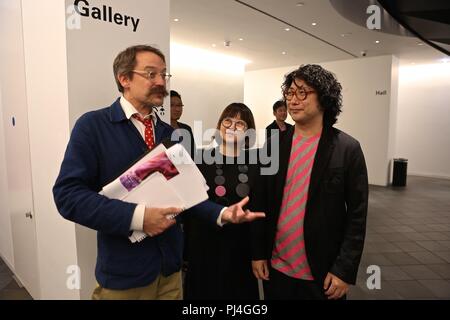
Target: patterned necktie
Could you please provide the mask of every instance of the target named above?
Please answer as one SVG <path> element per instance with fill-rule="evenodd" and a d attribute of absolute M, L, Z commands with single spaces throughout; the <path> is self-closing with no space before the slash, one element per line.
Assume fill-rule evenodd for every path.
<path fill-rule="evenodd" d="M 143 118 L 140 114 L 134 114 L 133 117 L 139 121 L 144 124 L 145 128 L 144 139 L 149 149 L 152 149 L 155 144 L 154 134 L 153 123 L 151 116 L 147 118 Z"/>

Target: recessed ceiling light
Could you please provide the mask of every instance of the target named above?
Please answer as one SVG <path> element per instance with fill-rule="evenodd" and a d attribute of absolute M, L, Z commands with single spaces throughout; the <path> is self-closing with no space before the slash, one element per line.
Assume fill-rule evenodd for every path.
<path fill-rule="evenodd" d="M 299 2 L 295 5 L 298 7 L 300 7 L 304 6 L 304 3 L 303 2 Z"/>
<path fill-rule="evenodd" d="M 425 44 L 421 42 L 418 42 L 417 45 L 419 46 L 423 46 Z"/>
<path fill-rule="evenodd" d="M 378 40 L 376 40 L 375 43 L 378 44 L 381 42 Z"/>
<path fill-rule="evenodd" d="M 179 20 L 180 19 L 176 18 L 172 20 L 175 22 L 179 22 Z"/>
<path fill-rule="evenodd" d="M 283 30 L 287 31 L 290 31 L 290 28 L 286 28 Z"/>
<path fill-rule="evenodd" d="M 211 46 L 215 48 L 216 46 L 216 44 L 211 44 L 213 45 Z"/>
<path fill-rule="evenodd" d="M 415 65 L 416 63 L 415 62 L 411 62 L 411 65 Z"/>
<path fill-rule="evenodd" d="M 241 41 L 245 40 L 242 38 L 237 39 L 240 41 Z"/>
<path fill-rule="evenodd" d="M 317 24 L 318 23 L 314 22 L 313 21 L 312 26 L 316 26 Z"/>
<path fill-rule="evenodd" d="M 342 32 L 341 37 L 347 37 L 351 35 L 351 33 L 343 33 Z"/>
<path fill-rule="evenodd" d="M 288 53 L 284 51 L 283 50 L 282 55 L 286 55 Z"/>

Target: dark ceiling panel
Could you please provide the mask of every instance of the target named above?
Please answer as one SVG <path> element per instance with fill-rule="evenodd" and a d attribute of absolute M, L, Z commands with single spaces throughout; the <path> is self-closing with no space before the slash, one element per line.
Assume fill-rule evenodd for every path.
<path fill-rule="evenodd" d="M 414 12 L 408 13 L 409 16 L 433 21 L 450 25 L 450 10 L 444 10 L 440 11 L 426 11 Z"/>
<path fill-rule="evenodd" d="M 446 0 L 429 0 L 425 1 L 421 0 L 378 0 L 385 10 L 404 27 L 435 48 L 450 56 L 450 52 L 447 44 L 450 37 L 450 1 Z"/>
<path fill-rule="evenodd" d="M 450 2 L 447 0 L 425 0 L 427 1 L 421 0 L 386 0 L 384 1 L 378 1 L 379 3 L 383 2 L 383 8 L 386 4 L 389 8 L 396 10 L 406 14 L 407 13 L 416 12 L 437 11 L 441 10 L 450 9 Z"/>

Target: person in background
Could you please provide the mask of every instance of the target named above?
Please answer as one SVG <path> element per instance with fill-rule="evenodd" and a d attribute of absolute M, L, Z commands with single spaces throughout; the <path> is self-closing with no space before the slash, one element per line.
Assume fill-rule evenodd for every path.
<path fill-rule="evenodd" d="M 171 126 L 177 131 L 178 135 L 182 137 L 179 142 L 183 144 L 190 153 L 191 157 L 194 157 L 195 151 L 196 153 L 196 148 L 191 127 L 184 123 L 178 121 L 181 117 L 183 113 L 183 109 L 184 105 L 182 101 L 181 95 L 175 90 L 170 90 L 170 105 L 171 107 L 170 112 L 171 122 Z M 189 140 L 189 145 L 185 144 L 184 139 L 185 137 L 189 137 L 188 142 Z M 180 129 L 185 130 L 183 133 Z"/>
<path fill-rule="evenodd" d="M 263 209 L 267 215 L 266 219 L 252 223 L 253 233 L 253 270 L 256 277 L 267 281 L 264 295 L 269 299 L 345 299 L 350 284 L 355 284 L 364 244 L 368 203 L 368 177 L 364 156 L 359 142 L 347 134 L 333 127 L 342 108 L 342 87 L 333 74 L 318 65 L 304 65 L 287 75 L 282 86 L 289 113 L 296 124 L 284 135 L 280 136 L 279 172 L 275 175 L 259 177 L 252 199 L 252 209 Z M 271 138 L 266 146 L 274 142 Z"/>
<path fill-rule="evenodd" d="M 209 300 L 238 299 L 257 300 L 259 296 L 257 280 L 252 274 L 250 237 L 250 224 L 226 225 L 222 228 L 206 223 L 193 215 L 186 214 L 184 228 L 186 239 L 186 247 L 185 257 L 188 263 L 185 281 L 185 298 L 189 300 L 205 299 Z M 245 135 L 255 129 L 255 123 L 251 110 L 243 103 L 232 103 L 224 109 L 218 121 L 217 129 L 220 133 L 218 144 L 214 149 L 204 150 L 203 155 L 212 154 L 215 160 L 213 164 L 207 164 L 205 159 L 199 167 L 206 180 L 209 187 L 209 199 L 219 204 L 226 206 L 231 203 L 238 202 L 247 197 L 254 186 L 256 178 L 259 173 L 259 167 L 256 161 L 252 162 L 251 152 L 257 151 L 248 149 L 251 142 L 245 140 Z"/>
<path fill-rule="evenodd" d="M 171 76 L 167 71 L 164 55 L 159 49 L 145 45 L 137 45 L 124 50 L 116 57 L 113 67 L 115 79 L 121 95 L 111 106 L 86 113 L 78 119 L 72 131 L 58 177 L 53 188 L 54 201 L 59 212 L 64 218 L 97 231 L 97 260 L 95 274 L 98 284 L 91 297 L 96 300 L 103 299 L 181 299 L 182 294 L 181 271 L 183 245 L 181 229 L 177 219 L 167 217 L 181 212 L 181 208 L 156 208 L 144 203 L 138 204 L 108 198 L 98 193 L 102 187 L 115 179 L 151 149 L 172 135 L 173 128 L 158 117 L 152 108 L 162 105 L 167 94 L 166 83 Z M 261 213 L 253 213 L 242 209 L 245 201 L 227 208 L 206 200 L 193 208 L 195 213 L 202 216 L 212 224 L 222 225 L 227 222 L 238 223 L 265 216 Z M 140 243 L 131 243 L 128 237 L 134 230 L 146 232 L 148 236 Z"/>
<path fill-rule="evenodd" d="M 285 121 L 287 117 L 287 109 L 286 102 L 283 100 L 279 100 L 274 103 L 273 108 L 273 115 L 275 116 L 275 120 L 269 125 L 266 128 L 266 139 L 270 138 L 274 132 L 285 133 L 292 125 L 289 124 L 285 122 Z M 276 130 L 277 131 L 272 131 L 272 130 Z"/>

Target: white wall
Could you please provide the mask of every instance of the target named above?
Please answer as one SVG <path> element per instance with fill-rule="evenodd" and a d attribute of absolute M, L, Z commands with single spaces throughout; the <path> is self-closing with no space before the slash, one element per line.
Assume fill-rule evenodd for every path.
<path fill-rule="evenodd" d="M 140 19 L 138 28 L 135 33 L 131 28 L 85 17 L 81 17 L 80 29 L 68 29 L 66 34 L 67 52 L 68 96 L 69 124 L 70 130 L 79 117 L 85 112 L 110 106 L 120 95 L 116 85 L 113 73 L 113 62 L 118 53 L 130 46 L 140 44 L 149 44 L 157 47 L 166 55 L 166 64 L 170 66 L 169 51 L 169 1 L 163 0 L 89 0 L 90 7 L 107 5 L 113 7 L 113 11 Z M 96 232 L 81 226 L 76 225 L 76 234 L 78 265 L 81 269 L 81 299 L 90 299 L 92 291 L 96 284 L 94 275 L 97 251 L 96 242 Z M 169 113 L 162 116 L 165 121 L 169 121 Z M 73 0 L 66 0 L 66 6 L 73 4 Z M 169 104 L 166 100 L 167 111 Z M 73 17 L 73 13 L 66 16 Z"/>
<path fill-rule="evenodd" d="M 389 127 L 388 148 L 388 156 L 391 157 L 390 159 L 388 171 L 389 183 L 392 183 L 393 169 L 393 162 L 396 154 L 397 140 L 397 131 L 399 115 L 398 114 L 399 92 L 399 73 L 400 63 L 399 58 L 393 57 L 392 63 L 391 78 L 390 101 Z"/>
<path fill-rule="evenodd" d="M 263 129 L 274 121 L 273 110 L 272 108 L 274 103 L 282 98 L 281 85 L 284 79 L 284 75 L 298 67 L 293 66 L 283 67 L 247 72 L 245 73 L 244 92 L 244 101 L 252 110 L 255 117 L 256 125 L 257 129 Z M 287 122 L 293 124 L 292 120 L 288 115 Z M 260 141 L 260 145 L 264 143 L 264 141 Z"/>
<path fill-rule="evenodd" d="M 224 108 L 234 102 L 243 102 L 244 98 L 244 79 L 245 61 L 228 56 L 216 54 L 210 51 L 196 49 L 175 43 L 171 43 L 171 72 L 173 76 L 170 82 L 170 88 L 180 93 L 184 105 L 183 114 L 180 121 L 189 125 L 194 129 L 194 121 L 202 121 L 203 131 L 210 128 L 216 128 L 217 122 Z M 194 134 L 197 146 L 208 144 L 209 140 L 202 141 Z"/>
<path fill-rule="evenodd" d="M 436 177 L 450 178 L 450 63 L 437 63 L 428 65 L 404 66 L 400 67 L 398 123 L 396 157 L 408 158 L 408 174 Z"/>
<path fill-rule="evenodd" d="M 13 271 L 18 279 L 25 285 L 32 296 L 37 298 L 40 296 L 39 279 L 36 239 L 36 213 L 33 207 L 31 168 L 28 114 L 27 109 L 27 99 L 24 56 L 22 13 L 20 1 L 6 0 L 0 0 L 0 9 L 1 36 L 0 49 L 0 79 L 2 94 L 3 132 L 6 168 L 8 207 L 10 217 L 11 233 L 7 232 L 4 237 L 12 236 L 14 262 Z M 6 239 L 7 244 L 10 239 Z"/>
<path fill-rule="evenodd" d="M 0 256 L 10 268 L 14 269 L 13 243 L 12 239 L 11 222 L 8 197 L 9 193 L 7 179 L 7 170 L 5 153 L 5 149 L 3 117 L 3 112 L 1 90 L 1 82 L 0 85 Z"/>
<path fill-rule="evenodd" d="M 119 96 L 112 70 L 113 59 L 122 49 L 135 44 L 155 44 L 165 53 L 169 65 L 169 2 L 164 0 L 141 1 L 101 0 L 89 0 L 90 7 L 113 6 L 113 11 L 141 18 L 137 32 L 125 27 L 85 17 L 80 17 L 80 29 L 66 29 L 66 22 L 73 21 L 73 11 L 67 10 L 67 6 L 73 4 L 73 0 L 56 3 L 52 0 L 35 1 L 31 0 L 0 0 L 1 16 L 12 17 L 9 7 L 14 3 L 14 18 L 20 28 L 20 37 L 12 33 L 2 34 L 2 43 L 1 80 L 3 92 L 8 89 L 7 103 L 9 112 L 5 114 L 5 96 L 2 97 L 0 151 L 0 183 L 1 199 L 0 224 L 1 254 L 12 267 L 11 236 L 8 219 L 7 202 L 10 198 L 4 188 L 10 188 L 4 172 L 11 174 L 5 159 L 5 151 L 14 139 L 4 139 L 4 130 L 9 123 L 14 103 L 24 107 L 26 116 L 20 119 L 29 129 L 29 135 L 24 133 L 24 140 L 29 138 L 32 178 L 33 205 L 36 221 L 37 240 L 29 242 L 37 245 L 40 287 L 34 298 L 51 299 L 89 299 L 95 285 L 94 272 L 96 253 L 96 241 L 95 232 L 75 225 L 63 219 L 56 210 L 52 194 L 52 188 L 59 170 L 71 129 L 77 118 L 86 111 L 108 106 Z M 78 265 L 81 269 L 81 290 L 70 290 L 67 286 L 68 266 Z M 2 33 L 8 29 L 2 27 L 7 19 L 1 18 L 0 23 Z M 19 54 L 13 54 L 16 47 L 23 49 Z M 19 161 L 28 157 L 16 157 L 14 161 Z M 158 15 L 151 14 L 156 7 Z M 20 85 L 11 79 L 20 79 Z"/>
<path fill-rule="evenodd" d="M 369 173 L 369 183 L 377 185 L 387 185 L 389 180 L 390 159 L 392 159 L 394 150 L 395 134 L 396 92 L 397 87 L 395 73 L 397 60 L 391 56 L 378 57 L 330 62 L 320 64 L 325 68 L 335 73 L 343 88 L 343 112 L 338 119 L 337 127 L 351 135 L 360 141 L 365 155 Z M 272 103 L 281 97 L 281 91 L 280 87 L 284 79 L 285 74 L 299 67 L 297 66 L 287 67 L 249 72 L 245 76 L 245 96 L 244 101 L 253 108 L 259 127 L 264 126 L 273 121 L 271 107 Z M 376 91 L 386 91 L 386 95 L 376 95 Z"/>
<path fill-rule="evenodd" d="M 101 7 L 105 5 L 113 7 L 113 11 L 140 19 L 137 31 L 133 32 L 132 28 L 114 24 L 85 17 L 81 17 L 80 29 L 67 29 L 67 55 L 70 113 L 71 128 L 77 119 L 85 112 L 109 106 L 121 95 L 117 88 L 113 74 L 113 61 L 119 52 L 132 45 L 145 44 L 157 47 L 166 55 L 166 64 L 170 66 L 169 55 L 169 0 L 130 0 L 126 1 L 118 0 L 89 0 L 90 7 Z M 74 0 L 66 0 L 66 6 L 73 4 Z M 165 121 L 169 120 L 168 116 L 162 116 Z M 74 14 L 67 14 L 68 19 Z"/>
<path fill-rule="evenodd" d="M 79 290 L 69 290 L 66 285 L 67 277 L 66 270 L 71 265 L 77 265 L 75 234 L 73 224 L 66 221 L 59 215 L 53 201 L 52 187 L 56 179 L 64 152 L 69 133 L 69 117 L 68 110 L 66 54 L 65 35 L 65 7 L 63 2 L 22 0 L 22 8 L 27 88 L 27 98 L 29 123 L 34 205 L 36 216 L 36 223 L 41 291 L 41 299 L 79 299 Z"/>
<path fill-rule="evenodd" d="M 327 69 L 335 73 L 343 87 L 343 112 L 340 116 L 336 126 L 359 140 L 364 152 L 368 169 L 369 183 L 384 186 L 389 185 L 390 171 L 390 165 L 394 156 L 395 138 L 395 125 L 397 109 L 397 90 L 398 84 L 395 76 L 398 63 L 397 59 L 391 56 L 383 56 L 326 63 L 321 64 Z M 386 95 L 376 95 L 376 91 L 386 91 Z"/>

